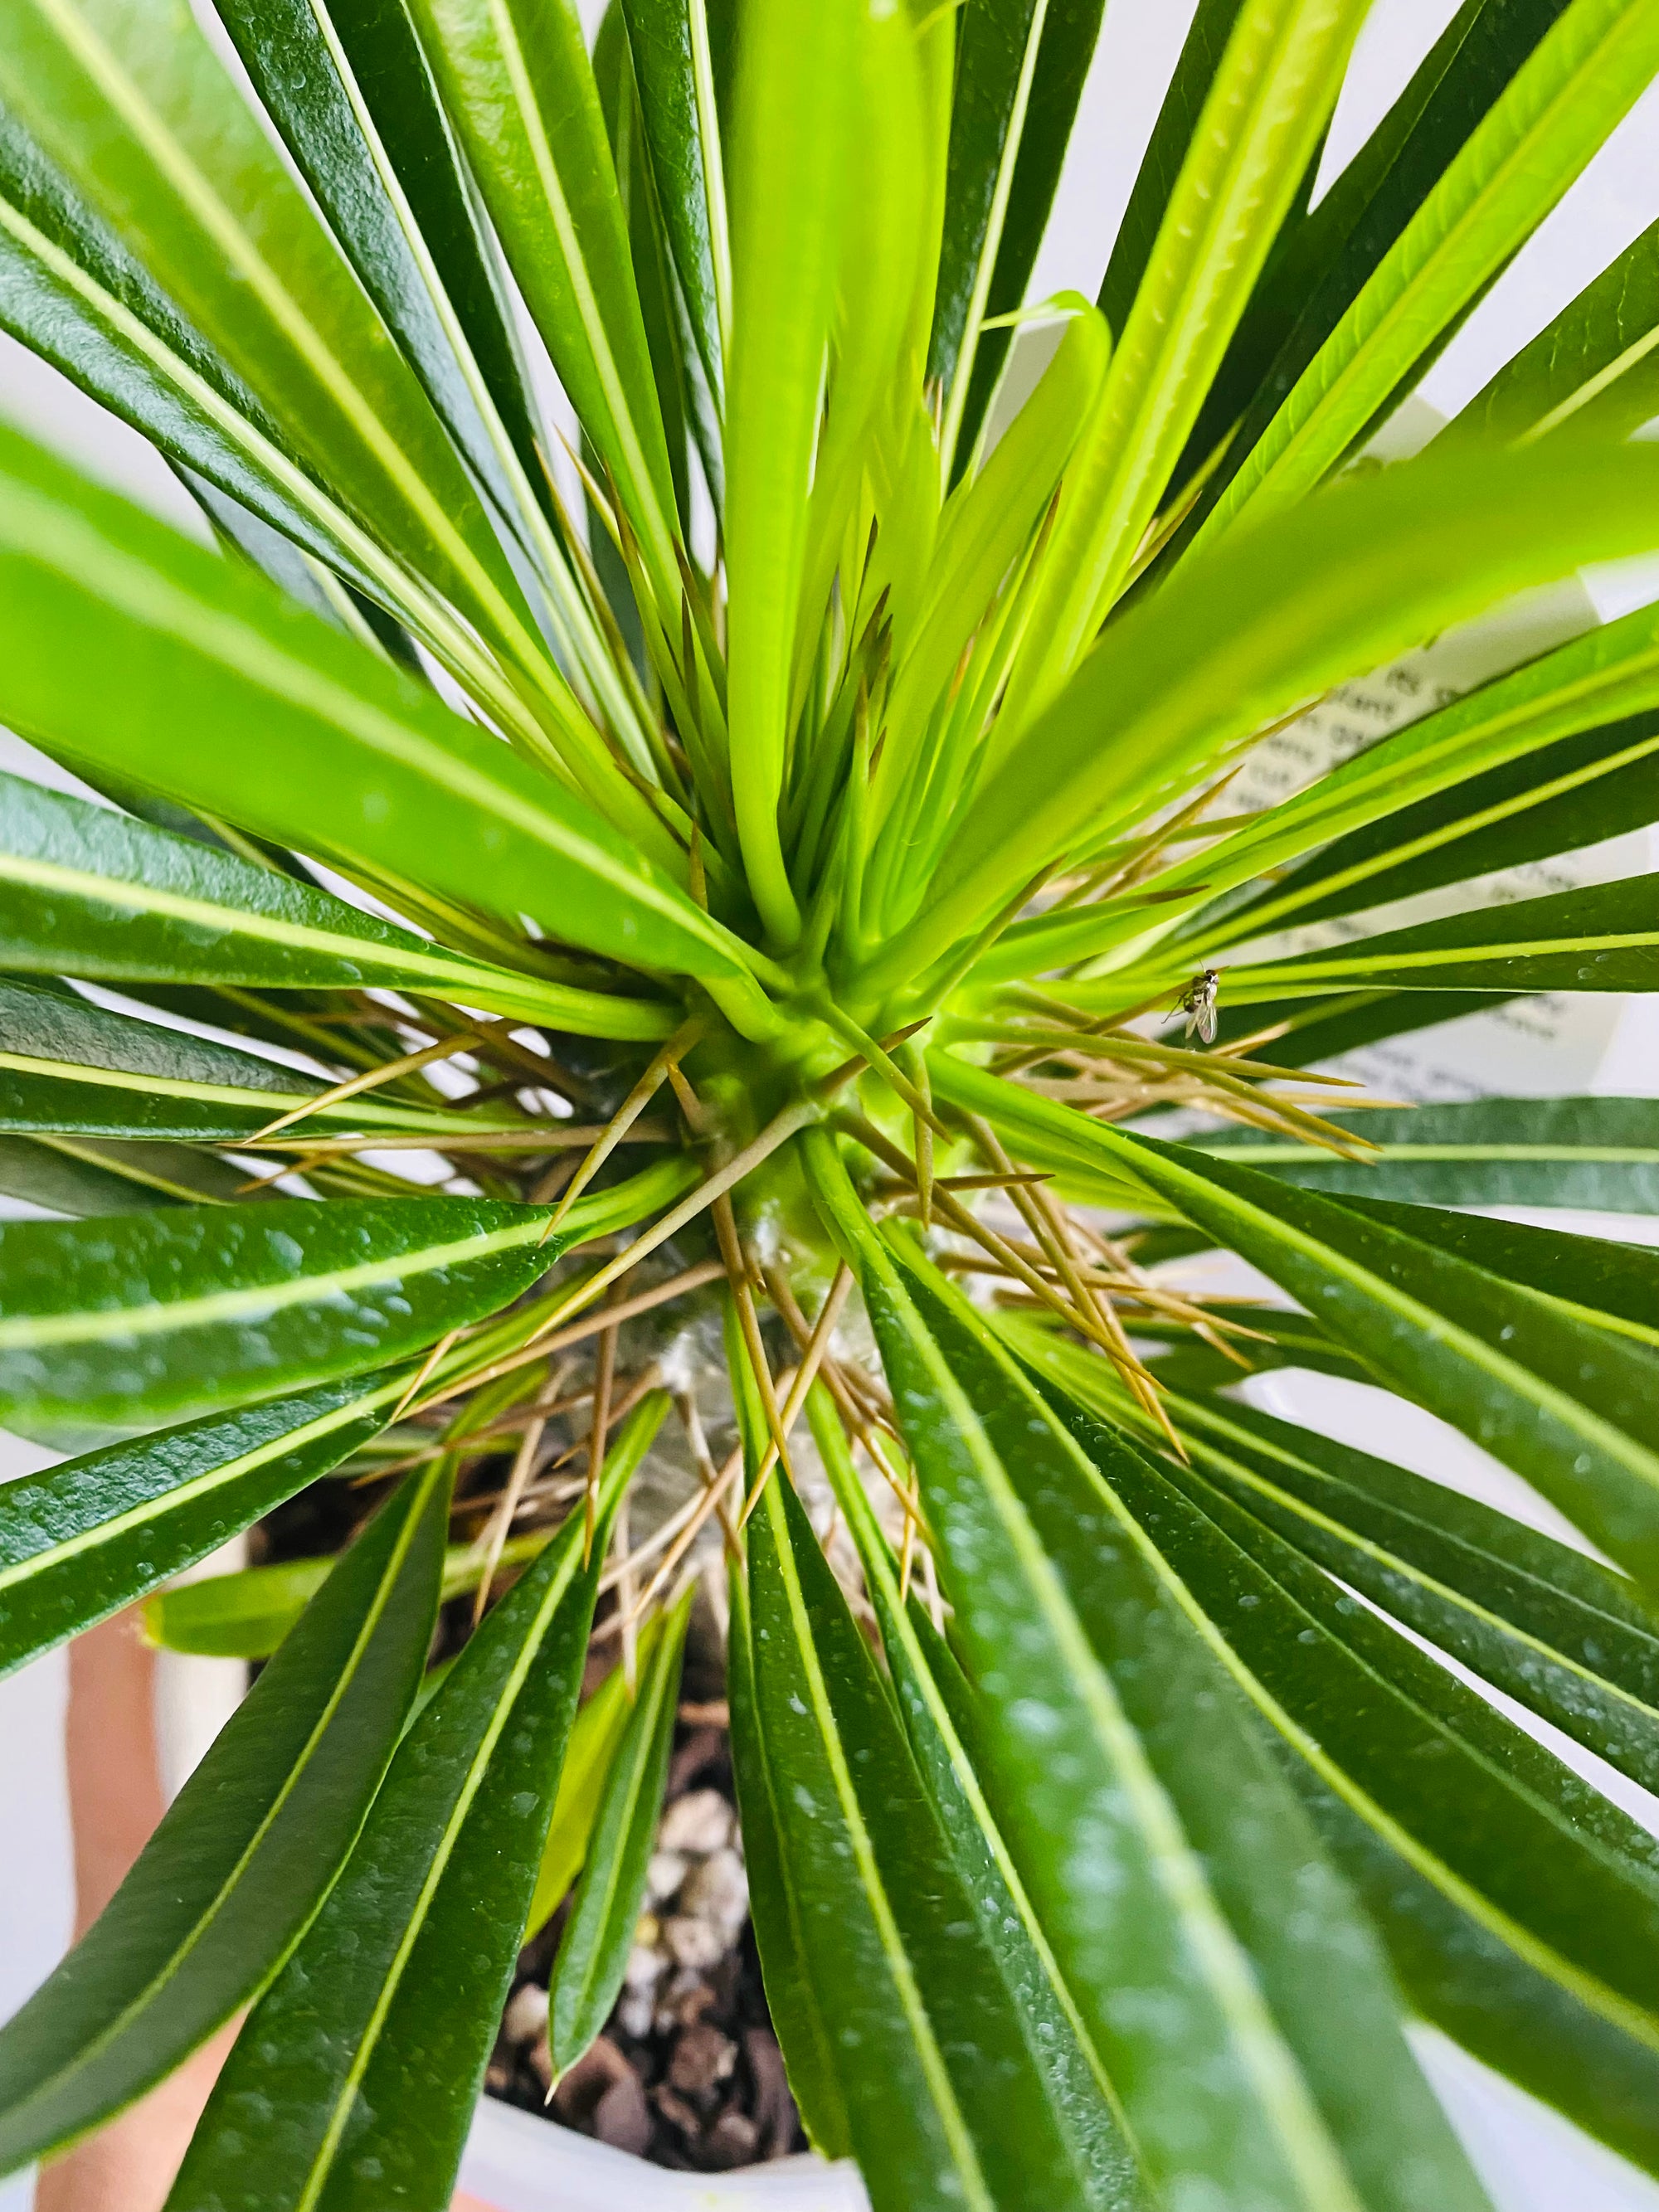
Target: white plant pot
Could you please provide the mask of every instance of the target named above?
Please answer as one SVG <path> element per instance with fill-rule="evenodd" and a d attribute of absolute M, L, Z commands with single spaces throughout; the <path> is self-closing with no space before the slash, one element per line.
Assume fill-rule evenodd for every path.
<path fill-rule="evenodd" d="M 846 2161 L 832 2164 L 812 2155 L 789 2158 L 727 2174 L 702 2175 L 667 2171 L 487 2096 L 481 2099 L 461 2166 L 460 2186 L 497 2212 L 615 2212 L 620 2205 L 630 2212 L 867 2212 L 867 2200 L 855 2167 Z"/>

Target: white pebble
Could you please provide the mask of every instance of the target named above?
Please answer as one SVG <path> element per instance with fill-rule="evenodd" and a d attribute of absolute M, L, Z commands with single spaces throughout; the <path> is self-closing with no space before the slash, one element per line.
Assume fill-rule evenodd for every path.
<path fill-rule="evenodd" d="M 672 1898 L 679 1889 L 687 1872 L 687 1860 L 678 1853 L 660 1850 L 651 1856 L 647 1870 L 647 1888 L 653 1900 L 662 1902 Z"/>
<path fill-rule="evenodd" d="M 680 1966 L 701 1972 L 719 1964 L 728 1947 L 723 1933 L 708 1921 L 675 1916 L 664 1923 L 662 1936 L 670 1955 Z"/>
<path fill-rule="evenodd" d="M 512 1996 L 503 2015 L 503 2028 L 509 2041 L 521 2046 L 535 2043 L 545 2036 L 549 2015 L 549 1994 L 546 1989 L 533 1983 L 526 1983 Z"/>
<path fill-rule="evenodd" d="M 649 1990 L 625 1990 L 617 2003 L 617 2016 L 619 2026 L 625 2033 L 641 2040 L 652 2033 L 655 2011 L 654 2002 Z"/>
<path fill-rule="evenodd" d="M 624 1970 L 623 1979 L 625 1987 L 631 1990 L 653 1991 L 666 1962 L 655 1950 L 636 1944 L 630 1951 Z"/>
<path fill-rule="evenodd" d="M 667 1808 L 659 1835 L 659 1851 L 704 1856 L 724 1848 L 730 1842 L 733 1824 L 733 1808 L 717 1790 L 701 1790 L 687 1793 Z"/>
<path fill-rule="evenodd" d="M 744 1866 L 734 1850 L 724 1848 L 690 1871 L 682 1887 L 679 1902 L 682 1914 L 711 1923 L 720 1931 L 728 1944 L 739 1933 L 748 1912 L 749 1892 Z"/>

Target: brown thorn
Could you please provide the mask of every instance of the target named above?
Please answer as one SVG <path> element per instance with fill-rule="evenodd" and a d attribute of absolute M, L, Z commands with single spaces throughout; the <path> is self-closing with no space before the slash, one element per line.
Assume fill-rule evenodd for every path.
<path fill-rule="evenodd" d="M 611 1401 L 619 1325 L 613 1321 L 599 1333 L 584 1507 L 583 1568 L 590 1563 L 596 1531 L 600 1479 L 611 1419 Z"/>
<path fill-rule="evenodd" d="M 693 1014 L 659 1049 L 590 1150 L 566 1189 L 544 1234 L 551 1233 L 579 1195 L 655 1095 L 666 1073 L 701 1036 L 705 1024 L 702 1016 Z"/>
<path fill-rule="evenodd" d="M 388 1418 L 386 1426 L 394 1425 L 430 1377 L 437 1366 L 461 1334 L 461 1328 L 458 1327 L 447 1332 L 434 1345 Z"/>
<path fill-rule="evenodd" d="M 490 1588 L 510 1527 L 529 1477 L 547 1424 L 546 1415 L 534 1417 L 526 1426 L 514 1460 L 507 1484 L 485 1530 L 482 1544 L 483 1565 L 473 1607 L 472 1622 L 475 1629 L 483 1614 Z"/>
<path fill-rule="evenodd" d="M 267 1141 L 277 1133 L 313 1115 L 398 1078 L 471 1048 L 479 1039 L 479 1026 L 471 1025 L 460 1032 L 351 1078 L 304 1101 L 252 1133 L 248 1143 Z"/>

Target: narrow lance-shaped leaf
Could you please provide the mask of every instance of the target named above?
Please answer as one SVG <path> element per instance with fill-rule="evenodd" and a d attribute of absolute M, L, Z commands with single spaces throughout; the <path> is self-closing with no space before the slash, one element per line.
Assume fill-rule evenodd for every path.
<path fill-rule="evenodd" d="M 75 1427 L 138 1428 L 233 1404 L 258 1392 L 301 1389 L 414 1352 L 444 1333 L 503 1307 L 543 1274 L 571 1239 L 562 1233 L 545 1238 L 550 1210 L 445 1197 L 329 1204 L 287 1200 L 254 1207 L 195 1207 L 80 1222 L 9 1222 L 0 1227 L 0 1401 L 9 1419 Z"/>
<path fill-rule="evenodd" d="M 1057 2208 L 1087 2203 L 1076 2152 L 1060 2133 L 1013 2009 L 906 1743 L 897 1713 L 791 1486 L 771 1480 L 748 1527 L 756 1716 L 779 1814 L 778 1845 L 806 1972 L 830 2023 L 830 2052 L 844 2100 L 851 2142 L 876 2209 L 969 2205 L 984 2212 L 1028 2188 Z"/>
<path fill-rule="evenodd" d="M 527 609 L 463 469 L 414 377 L 186 5 L 173 4 L 162 19 L 145 0 L 22 0 L 0 26 L 0 89 L 44 149 L 283 428 L 285 445 L 324 481 L 335 483 L 386 545 L 425 574 L 512 657 L 560 684 L 535 639 Z"/>
<path fill-rule="evenodd" d="M 548 1835 L 524 1931 L 526 1942 L 540 1931 L 568 1891 L 591 1848 L 600 1801 L 622 1736 L 634 1710 L 623 1668 L 618 1664 L 581 1705 L 573 1723 Z M 662 1619 L 655 1615 L 640 1628 L 636 1654 L 640 1665 L 649 1667 Z"/>
<path fill-rule="evenodd" d="M 276 988 L 404 989 L 517 1015 L 585 1035 L 664 1036 L 675 1025 L 673 1010 L 584 991 L 447 952 L 316 887 L 87 802 L 9 775 L 0 783 L 0 968 L 119 981 L 148 981 Z"/>
<path fill-rule="evenodd" d="M 679 604 L 672 479 L 615 174 L 580 22 L 568 0 L 413 0 L 412 10 L 447 109 L 518 283 L 582 427 L 613 479 L 665 617 Z"/>
<path fill-rule="evenodd" d="M 1362 1926 L 1231 1690 L 1203 1625 L 1099 1476 L 960 1301 L 907 1254 L 902 1275 L 830 1156 L 828 1139 L 809 1139 L 814 1191 L 861 1262 L 866 1299 L 945 1560 L 956 1635 L 976 1680 L 1009 1844 L 1112 2080 L 1153 2190 L 1177 2197 L 1206 2183 L 1249 2205 L 1480 2204 L 1480 2197 L 1406 2049 L 1390 1987 Z M 1328 2020 L 1339 2002 L 1350 2031 L 1334 2050 Z M 1183 2090 L 1199 2066 L 1207 2087 L 1200 2109 Z"/>
<path fill-rule="evenodd" d="M 65 1637 L 78 1633 L 205 1557 L 356 1450 L 379 1431 L 404 1382 L 373 1376 L 244 1407 L 89 1454 L 8 1483 L 0 1528 L 0 1670 L 7 1670 Z"/>
<path fill-rule="evenodd" d="M 1213 462 L 1188 524 L 1173 541 L 1164 562 L 1173 561 L 1253 449 L 1278 409 L 1481 122 L 1571 0 L 1465 0 L 1380 124 L 1338 174 L 1262 278 L 1206 403 L 1185 461 L 1190 469 Z"/>
<path fill-rule="evenodd" d="M 574 2064 L 601 2031 L 620 1990 L 645 1894 L 647 1870 L 659 1823 L 677 1712 L 681 1655 L 694 1590 L 688 1591 L 672 1610 L 641 1674 L 631 1714 L 611 1761 L 580 1881 L 562 1936 L 550 1986 L 549 2045 L 556 2079 Z"/>
<path fill-rule="evenodd" d="M 1410 381 L 1554 205 L 1650 82 L 1659 61 L 1659 22 L 1640 0 L 1575 0 L 1540 42 L 1504 94 L 1479 125 L 1285 401 L 1208 516 L 1195 545 L 1228 529 L 1247 508 L 1266 514 L 1306 494 L 1341 461 Z"/>
<path fill-rule="evenodd" d="M 1207 1154 L 1104 1127 L 1048 1101 L 1032 1101 L 1048 1113 L 1025 1116 L 1029 1126 L 1058 1116 L 1119 1171 L 1133 1168 L 1152 1188 L 1261 1268 L 1391 1386 L 1448 1419 L 1525 1476 L 1643 1584 L 1659 1573 L 1659 1436 L 1652 1415 L 1659 1376 L 1654 1350 L 1422 1240 L 1375 1211 L 1303 1190 Z M 1007 1128 L 993 1100 L 987 1104 L 999 1127 Z M 1425 1223 L 1451 1218 L 1423 1208 Z"/>
<path fill-rule="evenodd" d="M 754 956 L 696 906 L 582 799 L 442 707 L 430 693 L 245 576 L 9 435 L 0 443 L 0 567 L 5 576 L 0 709 L 53 752 L 123 775 L 254 833 L 472 904 L 484 902 L 517 929 L 521 916 L 545 915 L 571 938 L 628 963 L 698 973 L 751 1029 L 772 1018 L 750 977 Z M 647 850 L 678 852 L 641 799 Z M 324 817 L 309 799 L 319 777 L 331 793 Z M 228 721 L 245 732 L 234 749 L 219 742 Z"/>
<path fill-rule="evenodd" d="M 1659 1213 L 1659 1102 L 1642 1098 L 1568 1097 L 1542 1099 L 1486 1099 L 1329 1117 L 1380 1148 L 1376 1158 L 1357 1162 L 1258 1133 L 1240 1131 L 1198 1139 L 1202 1148 L 1307 1188 L 1434 1206 L 1528 1206 L 1644 1214 Z"/>
<path fill-rule="evenodd" d="M 224 2212 L 256 2203 L 264 2212 L 367 2212 L 392 2201 L 435 2212 L 447 2207 L 525 1923 L 576 1700 L 604 1550 L 602 1540 L 583 1569 L 583 1517 L 579 1511 L 485 1621 L 403 1740 L 349 1860 L 305 1938 L 246 2023 L 218 2080 L 168 2200 L 169 2212 Z M 668 1404 L 656 1392 L 637 1407 L 614 1443 L 603 1478 L 600 1532 Z M 261 2117 L 259 2172 L 250 2174 L 246 2127 L 252 2114 Z"/>
<path fill-rule="evenodd" d="M 1648 1833 L 1475 1692 L 1176 1461 L 1155 1468 L 1086 1417 L 1060 1408 L 1201 1618 L 1239 1688 L 1277 1739 L 1279 1762 L 1384 1938 L 1413 2007 L 1508 2074 L 1652 2166 L 1656 2140 L 1638 2087 L 1659 2069 L 1647 1956 L 1659 1935 L 1659 1862 Z"/>
<path fill-rule="evenodd" d="M 1440 435 L 1450 445 L 1476 440 L 1496 443 L 1527 443 L 1570 427 L 1575 434 L 1626 437 L 1659 412 L 1659 223 L 1632 241 L 1534 339 L 1503 366 Z"/>
<path fill-rule="evenodd" d="M 951 1845 L 982 1935 L 1007 1988 L 1061 2134 L 1072 2143 L 1086 2202 L 1100 2212 L 1123 2212 L 1146 2201 L 1113 2093 L 996 1825 L 957 1706 L 972 1697 L 945 1645 L 915 1602 L 902 1601 L 897 1568 L 851 1460 L 845 1433 L 821 1385 L 808 1401 L 812 1431 L 859 1552 L 904 1726 L 916 1764 Z"/>
<path fill-rule="evenodd" d="M 1049 217 L 1103 21 L 1103 0 L 1047 0 L 1028 93 L 984 306 L 985 317 L 994 320 L 1022 307 Z M 981 444 L 988 410 L 1007 358 L 1010 333 L 1001 327 L 980 332 L 955 438 L 954 465 L 958 477 Z"/>
<path fill-rule="evenodd" d="M 1659 696 L 1659 663 L 1654 611 L 1647 607 L 1586 633 L 1407 726 L 1187 858 L 1158 871 L 1155 886 L 1173 926 L 1195 930 L 1218 925 L 1224 938 L 1246 927 L 1245 915 L 1264 926 L 1297 911 L 1302 883 L 1340 888 L 1350 862 L 1359 896 L 1376 866 L 1373 842 L 1385 837 L 1409 871 L 1413 831 L 1422 838 L 1417 866 L 1435 867 L 1451 823 L 1478 815 L 1483 803 L 1499 810 L 1531 787 L 1526 781 L 1559 742 L 1650 711 Z M 1147 931 L 1146 908 L 1103 904 L 1089 913 L 1039 917 L 1016 925 L 976 971 L 985 981 L 1101 955 Z M 1599 757 L 1597 738 L 1589 738 L 1582 755 L 1562 752 L 1561 772 L 1584 775 Z M 1318 855 L 1284 884 L 1260 889 L 1261 878 L 1318 848 Z M 1638 725 L 1630 732 L 1631 775 L 1639 780 L 1646 741 Z M 1482 791 L 1486 776 L 1513 778 Z M 1190 924 L 1182 920 L 1182 906 L 1200 908 Z M 1259 890 L 1246 904 L 1227 895 Z M 1609 734 L 1614 765 L 1620 743 Z"/>
<path fill-rule="evenodd" d="M 396 1744 L 431 1638 L 450 1488 L 447 1471 L 435 1467 L 399 1490 L 340 1561 L 293 1636 L 216 1741 L 100 1919 L 62 1966 L 0 2033 L 0 2167 L 9 2169 L 88 2130 L 165 2075 L 268 1982 L 314 1912 L 350 1847 Z"/>
<path fill-rule="evenodd" d="M 1125 613 L 1049 709 L 1014 744 L 1000 770 L 982 783 L 940 860 L 922 915 L 873 965 L 866 988 L 908 978 L 1073 847 L 1085 822 L 1093 840 L 1139 818 L 1234 744 L 1331 687 L 1514 591 L 1552 579 L 1580 562 L 1651 544 L 1659 461 L 1640 449 L 1555 453 L 1547 446 L 1512 460 L 1422 457 L 1267 522 L 1183 567 L 1153 599 Z M 1206 653 L 1193 654 L 1194 635 L 1206 637 Z"/>
<path fill-rule="evenodd" d="M 1053 695 L 1084 653 L 1127 573 L 1267 252 L 1334 105 L 1351 46 L 1366 11 L 1366 0 L 1243 0 L 1194 131 L 1142 282 L 1117 343 L 1097 415 L 1062 490 L 1048 562 L 1002 710 L 999 751 Z"/>
<path fill-rule="evenodd" d="M 1579 1553 L 1476 1501 L 1316 1434 L 1236 1405 L 1178 1407 L 1186 1443 L 1204 1477 L 1300 1552 L 1649 1790 L 1659 1778 L 1659 1622 L 1635 1602 L 1626 1581 Z"/>
<path fill-rule="evenodd" d="M 1229 994 L 1241 1006 L 1253 998 L 1380 985 L 1395 989 L 1490 989 L 1506 994 L 1538 990 L 1650 992 L 1659 981 L 1659 933 L 1651 878 L 1642 876 L 1460 914 L 1288 958 L 1244 962 L 1227 971 Z"/>
<path fill-rule="evenodd" d="M 56 1213 L 85 1216 L 148 1210 L 153 1207 L 203 1202 L 229 1202 L 246 1193 L 247 1174 L 211 1152 L 188 1146 L 57 1136 L 36 1138 L 0 1136 L 0 1191 Z"/>

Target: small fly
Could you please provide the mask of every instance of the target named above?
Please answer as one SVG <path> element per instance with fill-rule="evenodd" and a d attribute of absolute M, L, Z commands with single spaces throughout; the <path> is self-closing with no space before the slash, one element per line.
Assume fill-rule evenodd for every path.
<path fill-rule="evenodd" d="M 1217 1031 L 1217 1012 L 1219 977 L 1218 970 L 1206 968 L 1192 978 L 1184 989 L 1173 1011 L 1187 1014 L 1184 1035 L 1190 1038 L 1195 1031 L 1204 1045 L 1213 1043 Z"/>

